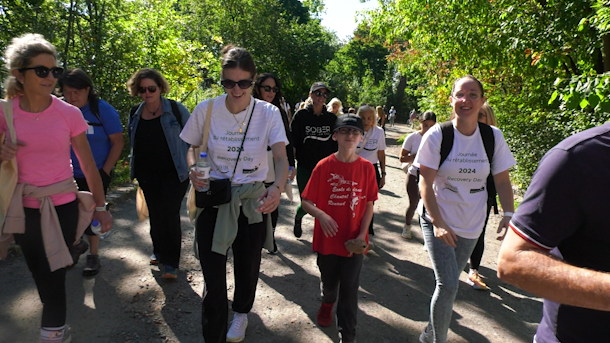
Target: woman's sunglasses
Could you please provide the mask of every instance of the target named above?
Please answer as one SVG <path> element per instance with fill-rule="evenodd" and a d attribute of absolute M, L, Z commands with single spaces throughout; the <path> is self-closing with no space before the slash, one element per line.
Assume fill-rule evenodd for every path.
<path fill-rule="evenodd" d="M 268 86 L 264 85 L 266 86 L 261 86 L 261 87 L 265 92 L 269 92 L 278 93 L 280 89 L 276 86 L 274 87 Z"/>
<path fill-rule="evenodd" d="M 314 95 L 318 97 L 322 97 L 326 98 L 328 97 L 328 93 L 320 91 L 316 91 L 312 93 L 314 94 Z"/>
<path fill-rule="evenodd" d="M 237 85 L 238 85 L 240 89 L 247 89 L 252 86 L 253 81 L 251 80 L 245 80 L 235 81 L 227 79 L 225 79 L 220 81 L 221 85 L 225 88 L 228 89 L 232 89 Z"/>
<path fill-rule="evenodd" d="M 152 93 L 156 92 L 157 88 L 157 86 L 149 86 L 147 87 L 139 87 L 138 91 L 139 91 L 140 94 L 145 94 L 146 92 L 147 91 L 151 93 Z"/>
<path fill-rule="evenodd" d="M 58 67 L 48 68 L 44 66 L 38 66 L 34 67 L 31 67 L 18 69 L 22 72 L 24 72 L 28 70 L 34 70 L 36 75 L 41 78 L 46 78 L 49 74 L 49 72 L 51 72 L 53 77 L 57 79 L 58 79 L 62 76 L 64 69 L 60 67 Z"/>

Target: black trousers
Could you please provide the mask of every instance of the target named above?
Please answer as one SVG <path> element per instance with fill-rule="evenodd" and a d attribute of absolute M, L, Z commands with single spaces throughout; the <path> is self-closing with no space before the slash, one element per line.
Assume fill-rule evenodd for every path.
<path fill-rule="evenodd" d="M 354 342 L 356 334 L 357 315 L 358 309 L 358 299 L 359 277 L 363 261 L 363 254 L 355 254 L 351 257 L 346 257 L 335 255 L 328 255 L 318 254 L 317 262 L 321 275 L 321 279 L 322 303 L 334 303 L 338 298 L 337 311 L 336 309 L 338 330 L 343 342 Z"/>
<path fill-rule="evenodd" d="M 217 208 L 206 208 L 200 215 L 196 225 L 200 262 L 205 282 L 202 309 L 202 331 L 206 343 L 225 343 L 228 329 L 227 319 L 228 313 L 228 303 L 226 273 L 227 256 L 212 252 L 212 243 L 218 210 Z M 232 245 L 234 260 L 234 269 L 235 285 L 234 298 L 232 306 L 233 311 L 239 313 L 248 313 L 253 306 L 260 268 L 261 252 L 266 236 L 267 215 L 263 215 L 263 222 L 249 225 L 247 219 L 240 210 L 238 221 L 238 232 L 235 240 Z"/>
<path fill-rule="evenodd" d="M 177 176 L 169 177 L 171 176 L 163 177 L 144 177 L 140 176 L 138 180 L 145 197 L 149 212 L 150 222 L 150 233 L 153 245 L 153 251 L 160 263 L 172 266 L 178 269 L 180 259 L 182 232 L 180 222 L 180 209 L 189 183 L 188 179 L 181 183 Z"/>
<path fill-rule="evenodd" d="M 106 172 L 102 169 L 99 170 L 103 185 L 104 193 L 106 196 L 111 180 L 111 176 L 105 173 Z M 90 191 L 90 189 L 87 183 L 86 178 L 75 178 L 75 180 L 79 189 L 79 191 Z M 85 230 L 85 234 L 88 236 L 92 236 L 96 235 L 91 231 L 91 226 L 90 226 Z"/>
<path fill-rule="evenodd" d="M 15 242 L 20 245 L 28 267 L 34 279 L 43 307 L 41 327 L 59 327 L 64 325 L 66 320 L 66 296 L 65 281 L 66 271 L 65 267 L 51 273 L 44 246 L 41 227 L 41 215 L 39 209 L 25 208 L 25 234 L 14 234 Z M 73 246 L 77 229 L 79 212 L 77 200 L 69 203 L 55 207 L 67 247 Z"/>

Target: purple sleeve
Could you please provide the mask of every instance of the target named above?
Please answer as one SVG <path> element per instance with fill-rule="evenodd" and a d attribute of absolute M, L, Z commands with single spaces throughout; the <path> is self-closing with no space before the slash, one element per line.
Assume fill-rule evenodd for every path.
<path fill-rule="evenodd" d="M 564 240 L 576 232 L 582 225 L 584 218 L 584 213 L 579 198 L 582 194 L 578 181 L 581 177 L 578 165 L 570 152 L 555 147 L 543 157 L 522 202 L 519 206 L 517 212 L 511 221 L 511 227 L 521 237 L 542 248 L 549 250 L 557 246 Z"/>

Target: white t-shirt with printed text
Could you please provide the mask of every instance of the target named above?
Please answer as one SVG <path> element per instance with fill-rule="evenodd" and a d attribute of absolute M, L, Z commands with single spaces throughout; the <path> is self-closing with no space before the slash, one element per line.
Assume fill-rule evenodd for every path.
<path fill-rule="evenodd" d="M 250 124 L 233 180 L 233 184 L 240 184 L 265 181 L 268 170 L 267 147 L 280 142 L 288 144 L 284 126 L 278 107 L 264 101 L 257 100 L 252 113 L 252 109 L 255 99 L 251 97 L 250 104 L 245 110 L 234 115 L 227 109 L 225 102 L 227 96 L 223 95 L 213 99 L 212 115 L 207 150 L 212 169 L 210 175 L 211 179 L 226 179 L 231 177 L 251 112 L 252 116 Z M 186 142 L 195 146 L 201 146 L 209 99 L 203 101 L 196 106 L 180 136 Z M 241 127 L 243 132 L 239 132 L 241 122 L 245 123 Z"/>
<path fill-rule="evenodd" d="M 408 135 L 404 141 L 401 149 L 408 151 L 412 155 L 416 155 L 422 140 L 421 132 L 417 131 Z M 412 162 L 408 169 L 408 173 L 412 175 L 417 175 L 418 167 L 414 166 Z"/>
<path fill-rule="evenodd" d="M 487 197 L 486 182 L 490 167 L 478 126 L 475 132 L 470 136 L 462 135 L 454 126 L 454 141 L 452 149 L 447 158 L 439 169 L 442 134 L 441 127 L 437 123 L 425 134 L 417 154 L 414 164 L 438 170 L 434 181 L 433 188 L 441 215 L 446 224 L 459 236 L 469 239 L 475 239 L 479 237 L 484 225 Z M 491 166 L 491 174 L 495 175 L 506 170 L 516 164 L 501 131 L 497 128 L 492 126 L 495 143 L 493 159 Z M 430 220 L 426 213 L 426 219 Z"/>
<path fill-rule="evenodd" d="M 385 134 L 383 129 L 375 125 L 365 133 L 365 137 L 363 137 L 363 141 L 359 144 L 357 149 L 358 155 L 370 162 L 374 164 L 379 162 L 378 153 L 379 150 L 386 151 Z M 361 149 L 362 144 L 367 139 L 365 146 Z"/>

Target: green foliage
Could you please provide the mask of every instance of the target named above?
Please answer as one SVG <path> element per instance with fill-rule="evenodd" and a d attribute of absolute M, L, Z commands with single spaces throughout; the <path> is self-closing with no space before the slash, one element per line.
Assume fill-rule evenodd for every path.
<path fill-rule="evenodd" d="M 379 10 L 368 13 L 368 21 L 374 33 L 385 37 L 386 44 L 393 45 L 391 60 L 402 70 L 417 68 L 426 78 L 418 90 L 419 106 L 436 112 L 441 121 L 450 117 L 449 99 L 452 83 L 456 78 L 470 73 L 483 82 L 489 102 L 497 114 L 499 126 L 503 131 L 518 163 L 512 177 L 523 187 L 527 187 L 540 159 L 548 149 L 569 135 L 604 122 L 608 119 L 608 72 L 610 68 L 610 56 L 603 56 L 602 51 L 610 48 L 610 39 L 603 38 L 610 26 L 610 13 L 605 0 L 531 0 L 525 1 L 507 0 L 459 2 L 414 0 L 384 2 Z"/>

